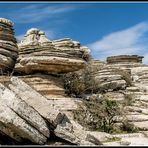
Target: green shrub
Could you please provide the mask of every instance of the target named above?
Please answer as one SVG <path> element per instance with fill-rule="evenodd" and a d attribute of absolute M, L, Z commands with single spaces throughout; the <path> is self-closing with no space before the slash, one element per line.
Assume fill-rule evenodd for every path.
<path fill-rule="evenodd" d="M 95 71 L 98 71 L 99 70 L 101 66 L 99 68 L 99 64 L 97 68 L 95 67 L 90 63 L 88 63 L 85 68 L 85 69 L 80 70 L 75 72 L 72 72 L 65 74 L 62 76 L 64 81 L 64 86 L 67 94 L 71 96 L 75 95 L 76 97 L 80 97 L 84 94 L 88 94 L 97 93 L 99 90 L 99 82 L 96 82 L 94 75 Z"/>
<path fill-rule="evenodd" d="M 74 118 L 81 124 L 91 130 L 96 130 L 111 133 L 113 131 L 113 127 L 115 122 L 115 116 L 119 115 L 121 114 L 120 109 L 117 102 L 113 100 L 110 100 L 107 98 L 102 97 L 101 99 L 99 98 L 94 98 L 90 100 L 85 100 L 83 101 L 85 108 L 82 107 L 81 106 L 79 112 L 78 110 L 74 111 Z"/>

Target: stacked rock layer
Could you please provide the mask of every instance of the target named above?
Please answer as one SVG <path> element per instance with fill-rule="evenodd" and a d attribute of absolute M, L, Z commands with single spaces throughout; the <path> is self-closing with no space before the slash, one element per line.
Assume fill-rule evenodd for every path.
<path fill-rule="evenodd" d="M 132 63 L 130 62 L 138 63 L 142 63 L 142 60 L 143 56 L 131 55 L 118 55 L 120 56 L 115 56 L 107 57 L 107 63 L 115 63 L 113 64 L 118 63 Z"/>
<path fill-rule="evenodd" d="M 0 18 L 0 62 L 1 60 L 0 64 L 0 68 L 1 72 L 0 73 L 2 74 L 6 73 L 11 72 L 14 67 L 16 59 L 17 59 L 18 55 L 18 48 L 17 46 L 15 36 L 14 38 L 13 24 L 12 22 L 6 19 L 2 18 Z"/>
<path fill-rule="evenodd" d="M 89 50 L 86 48 L 80 47 L 80 43 L 75 41 L 73 41 L 70 39 L 56 40 L 51 42 L 46 38 L 45 33 L 37 29 L 33 28 L 29 30 L 28 30 L 24 38 L 21 43 L 18 44 L 19 48 L 19 58 L 17 59 L 17 63 L 15 67 L 15 71 L 19 73 L 24 73 L 28 74 L 38 72 L 43 72 L 51 74 L 52 73 L 64 73 L 78 70 L 84 67 L 89 56 Z"/>

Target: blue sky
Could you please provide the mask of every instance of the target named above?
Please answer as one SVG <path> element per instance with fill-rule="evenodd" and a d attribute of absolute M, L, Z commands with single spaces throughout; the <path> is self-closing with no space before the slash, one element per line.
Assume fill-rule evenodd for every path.
<path fill-rule="evenodd" d="M 114 3 L 86 2 L 79 3 L 73 2 L 60 2 L 48 2 L 44 3 L 34 2 L 16 2 L 6 3 L 0 3 L 0 17 L 3 17 L 12 20 L 14 23 L 15 34 L 18 39 L 22 38 L 28 29 L 32 28 L 38 28 L 46 32 L 46 36 L 51 40 L 55 39 L 68 38 L 78 41 L 84 46 L 88 46 L 91 50 L 92 57 L 96 59 L 105 60 L 107 56 L 111 55 L 130 54 L 136 54 L 145 56 L 144 63 L 148 63 L 148 3 L 120 3 Z"/>

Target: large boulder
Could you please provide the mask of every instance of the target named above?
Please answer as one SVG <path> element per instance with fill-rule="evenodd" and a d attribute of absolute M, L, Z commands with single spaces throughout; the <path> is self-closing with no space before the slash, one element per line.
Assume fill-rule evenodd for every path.
<path fill-rule="evenodd" d="M 85 47 L 80 47 L 80 43 L 75 41 L 73 41 L 70 39 L 64 39 L 60 40 L 50 41 L 46 38 L 45 33 L 35 28 L 31 28 L 33 29 L 28 30 L 26 35 L 24 39 L 18 44 L 19 50 L 19 58 L 17 59 L 17 63 L 15 67 L 15 72 L 20 73 L 27 73 L 27 74 L 36 72 L 55 73 L 64 73 L 78 70 L 84 68 L 85 64 L 89 57 L 89 49 Z"/>

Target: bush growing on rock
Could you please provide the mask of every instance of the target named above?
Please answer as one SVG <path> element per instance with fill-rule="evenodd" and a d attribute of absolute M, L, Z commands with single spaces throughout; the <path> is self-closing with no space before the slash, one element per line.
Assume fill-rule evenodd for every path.
<path fill-rule="evenodd" d="M 124 89 L 128 86 L 132 86 L 132 82 L 130 73 L 129 73 L 125 70 L 124 70 L 117 68 L 110 68 L 106 67 L 103 63 L 95 63 L 95 61 L 91 60 L 93 61 L 89 61 L 84 69 L 75 72 L 71 72 L 62 76 L 64 80 L 65 85 L 66 93 L 71 96 L 81 97 L 85 94 L 101 93 L 111 91 L 126 90 Z"/>
<path fill-rule="evenodd" d="M 62 77 L 63 77 L 65 89 L 67 94 L 71 96 L 82 97 L 84 93 L 85 94 L 91 94 L 99 92 L 100 88 L 99 85 L 101 84 L 99 83 L 95 80 L 94 73 L 94 72 L 99 70 L 101 68 L 101 64 L 100 67 L 98 63 L 98 66 L 92 66 L 92 64 L 90 61 L 85 68 L 85 69 L 80 70 L 75 72 L 71 72 L 63 75 Z"/>
<path fill-rule="evenodd" d="M 124 133 L 125 130 L 127 133 L 131 133 L 138 132 L 138 128 L 135 127 L 134 124 L 133 124 L 129 122 L 127 121 L 129 120 L 123 120 L 122 122 L 121 129 Z"/>
<path fill-rule="evenodd" d="M 102 98 L 95 97 L 89 100 L 83 100 L 83 102 L 85 107 L 80 106 L 80 110 L 78 110 L 74 111 L 74 118 L 82 125 L 86 127 L 91 130 L 97 130 L 110 133 L 114 130 L 113 129 L 115 122 L 116 116 L 121 114 L 120 108 L 116 101 L 112 100 L 107 99 L 109 98 L 100 97 Z"/>

